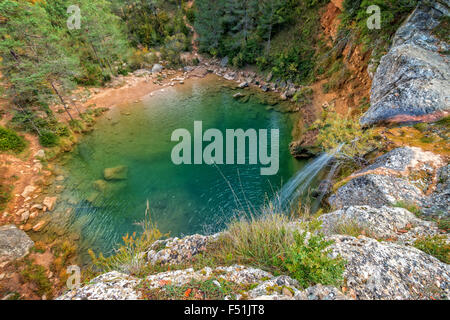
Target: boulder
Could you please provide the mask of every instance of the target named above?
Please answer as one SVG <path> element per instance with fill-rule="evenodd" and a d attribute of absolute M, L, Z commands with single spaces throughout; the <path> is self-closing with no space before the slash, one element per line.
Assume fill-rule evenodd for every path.
<path fill-rule="evenodd" d="M 364 237 L 355 238 L 350 236 L 336 235 L 328 238 L 335 242 L 330 247 L 332 257 L 340 256 L 347 261 L 344 276 L 349 295 L 357 299 L 391 300 L 396 299 L 431 299 L 448 298 L 450 293 L 450 266 L 427 254 L 413 247 L 409 247 L 393 243 L 383 242 Z"/>
<path fill-rule="evenodd" d="M 387 205 L 393 205 L 400 201 L 417 205 L 425 210 L 423 211 L 429 215 L 437 213 L 429 208 L 437 208 L 447 214 L 449 189 L 447 180 L 438 177 L 439 173 L 445 175 L 447 171 L 442 171 L 446 161 L 440 156 L 414 147 L 404 147 L 395 149 L 376 159 L 374 163 L 353 174 L 344 181 L 344 185 L 338 189 L 336 193 L 329 198 L 329 203 L 337 209 L 345 207 L 364 205 L 377 208 Z M 434 183 L 439 180 L 444 182 L 437 188 Z M 431 198 L 435 199 L 436 207 L 429 202 Z"/>
<path fill-rule="evenodd" d="M 163 70 L 163 66 L 159 64 L 154 64 L 152 68 L 152 71 L 150 72 L 155 73 L 159 73 Z"/>
<path fill-rule="evenodd" d="M 13 225 L 5 225 L 0 227 L 0 262 L 11 261 L 22 258 L 28 254 L 30 249 L 34 246 L 34 242 L 29 238 L 25 232 L 19 229 Z"/>
<path fill-rule="evenodd" d="M 329 202 L 333 207 L 338 209 L 344 207 L 364 205 L 378 208 L 387 205 L 393 205 L 400 201 L 414 203 L 419 203 L 423 200 L 424 194 L 419 188 L 411 184 L 405 179 L 386 175 L 368 174 L 354 178 L 346 184 L 338 189 L 336 193 L 329 198 Z"/>
<path fill-rule="evenodd" d="M 308 143 L 303 140 L 299 141 L 295 141 L 290 143 L 289 148 L 290 152 L 295 158 L 300 159 L 306 159 L 311 158 L 315 156 L 321 152 L 320 148 L 312 143 Z"/>
<path fill-rule="evenodd" d="M 70 290 L 59 297 L 55 300 L 138 300 L 141 296 L 139 291 L 135 289 L 140 280 L 125 274 L 120 273 L 116 271 L 113 271 L 99 276 L 90 281 L 90 283 L 80 288 Z"/>
<path fill-rule="evenodd" d="M 126 166 L 118 166 L 116 167 L 108 168 L 104 169 L 104 179 L 107 180 L 126 180 L 128 177 L 128 167 Z"/>
<path fill-rule="evenodd" d="M 93 182 L 93 188 L 97 191 L 101 192 L 105 192 L 108 186 L 108 182 L 104 180 L 100 179 Z"/>
<path fill-rule="evenodd" d="M 377 239 L 396 239 L 403 243 L 411 243 L 420 236 L 433 236 L 440 233 L 435 222 L 421 220 L 412 213 L 405 209 L 384 206 L 380 208 L 375 208 L 367 206 L 352 206 L 347 208 L 322 215 L 318 218 L 322 221 L 322 232 L 328 235 L 339 233 L 342 231 L 341 227 L 345 225 L 349 225 L 360 228 L 366 232 L 365 236 Z"/>
<path fill-rule="evenodd" d="M 194 256 L 206 250 L 207 243 L 214 240 L 214 236 L 204 236 L 196 234 L 194 235 L 188 236 L 182 239 L 172 238 L 165 240 L 159 240 L 154 243 L 147 254 L 147 260 L 152 264 L 177 264 L 189 261 Z"/>
<path fill-rule="evenodd" d="M 223 68 L 227 67 L 228 63 L 229 63 L 229 59 L 227 55 L 226 57 L 222 58 L 220 62 L 220 67 Z"/>
<path fill-rule="evenodd" d="M 21 195 L 23 198 L 27 198 L 28 197 L 35 191 L 36 191 L 37 187 L 32 185 L 28 185 L 30 186 L 26 186 L 24 190 Z"/>
<path fill-rule="evenodd" d="M 43 201 L 43 205 L 47 208 L 47 210 L 51 211 L 53 210 L 55 206 L 57 201 L 57 197 L 45 197 Z"/>
<path fill-rule="evenodd" d="M 242 89 L 243 88 L 245 88 L 249 86 L 249 83 L 245 81 L 243 82 L 242 82 L 237 86 Z"/>
<path fill-rule="evenodd" d="M 45 157 L 45 151 L 42 149 L 41 149 L 35 153 L 34 156 L 35 158 L 39 158 L 44 159 Z"/>
<path fill-rule="evenodd" d="M 448 55 L 441 53 L 449 51 L 450 45 L 432 35 L 432 30 L 439 25 L 441 17 L 449 15 L 448 8 L 448 1 L 423 1 L 396 33 L 390 51 L 381 60 L 373 79 L 371 94 L 371 107 L 363 116 L 360 121 L 362 125 L 370 125 L 382 122 L 425 121 L 432 120 L 446 115 L 450 110 L 450 103 L 448 93 L 450 89 L 450 65 L 448 61 Z"/>

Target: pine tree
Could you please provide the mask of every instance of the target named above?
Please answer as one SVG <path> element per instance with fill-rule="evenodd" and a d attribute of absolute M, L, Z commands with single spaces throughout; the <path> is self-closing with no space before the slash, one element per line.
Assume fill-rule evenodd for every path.
<path fill-rule="evenodd" d="M 208 52 L 212 54 L 218 54 L 219 42 L 224 32 L 222 22 L 224 11 L 224 0 L 196 0 L 196 9 L 195 28 L 200 37 L 198 38 L 199 44 L 199 48 L 201 51 Z"/>

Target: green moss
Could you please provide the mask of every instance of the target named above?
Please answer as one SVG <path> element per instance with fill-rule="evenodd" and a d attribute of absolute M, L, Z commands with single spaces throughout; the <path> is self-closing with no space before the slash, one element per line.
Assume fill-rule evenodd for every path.
<path fill-rule="evenodd" d="M 23 151 L 24 150 L 26 146 L 26 142 L 24 138 L 20 136 L 14 131 L 13 130 L 2 127 L 0 127 L 0 152 L 9 151 L 11 151 L 15 153 L 19 153 Z"/>

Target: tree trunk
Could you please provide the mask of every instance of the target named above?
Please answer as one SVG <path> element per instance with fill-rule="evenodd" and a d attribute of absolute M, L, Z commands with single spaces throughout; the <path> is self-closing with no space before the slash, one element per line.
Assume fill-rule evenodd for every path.
<path fill-rule="evenodd" d="M 66 112 L 69 116 L 72 122 L 74 119 L 70 113 L 68 109 L 67 105 L 63 98 L 60 94 L 58 90 L 56 88 L 53 82 L 51 82 L 51 85 L 54 91 L 57 95 L 61 101 L 61 102 L 63 105 Z"/>

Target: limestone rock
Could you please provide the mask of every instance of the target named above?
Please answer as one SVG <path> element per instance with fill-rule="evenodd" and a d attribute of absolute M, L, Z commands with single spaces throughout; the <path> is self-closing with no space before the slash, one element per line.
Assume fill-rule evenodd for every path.
<path fill-rule="evenodd" d="M 207 243 L 213 239 L 212 237 L 195 234 L 182 239 L 174 238 L 156 241 L 152 246 L 150 251 L 147 254 L 147 260 L 153 264 L 175 264 L 187 261 L 197 254 L 203 252 L 206 248 Z M 158 248 L 163 248 L 159 250 Z"/>
<path fill-rule="evenodd" d="M 389 121 L 399 122 L 404 121 L 418 120 L 427 116 L 435 118 L 447 114 L 450 110 L 450 99 L 448 94 L 450 90 L 450 65 L 448 61 L 448 56 L 441 53 L 449 51 L 450 45 L 436 38 L 431 32 L 440 22 L 441 17 L 449 14 L 449 1 L 438 1 L 434 0 L 421 3 L 396 33 L 390 51 L 382 58 L 373 80 L 371 92 L 371 106 L 361 119 L 361 124 L 366 125 Z"/>
<path fill-rule="evenodd" d="M 56 299 L 58 300 L 136 300 L 141 297 L 140 293 L 135 288 L 140 281 L 137 279 L 127 275 L 114 271 L 113 271 L 95 278 L 87 285 L 82 287 L 82 288 L 70 290 L 61 296 Z"/>
<path fill-rule="evenodd" d="M 50 211 L 52 211 L 55 207 L 57 199 L 57 197 L 45 197 L 43 201 L 43 205 Z"/>
<path fill-rule="evenodd" d="M 12 225 L 5 225 L 0 227 L 0 262 L 9 261 L 15 260 L 23 257 L 28 254 L 29 250 L 34 246 L 34 242 L 29 238 L 25 232 Z"/>
<path fill-rule="evenodd" d="M 405 209 L 389 207 L 384 206 L 380 208 L 374 208 L 366 206 L 353 206 L 347 208 L 323 215 L 318 218 L 322 221 L 322 231 L 327 235 L 338 233 L 340 226 L 348 224 L 362 228 L 365 231 L 370 233 L 365 236 L 380 239 L 398 239 L 404 243 L 410 243 L 418 237 L 427 235 L 432 236 L 440 233 L 436 225 L 436 223 L 419 219 L 412 213 Z"/>
<path fill-rule="evenodd" d="M 423 252 L 413 247 L 408 247 L 393 243 L 381 242 L 365 237 L 356 238 L 348 236 L 336 235 L 328 238 L 336 242 L 330 246 L 332 257 L 340 256 L 347 261 L 344 277 L 348 287 L 356 299 L 421 299 L 432 298 L 436 299 L 448 297 L 450 293 L 450 266 Z"/>

